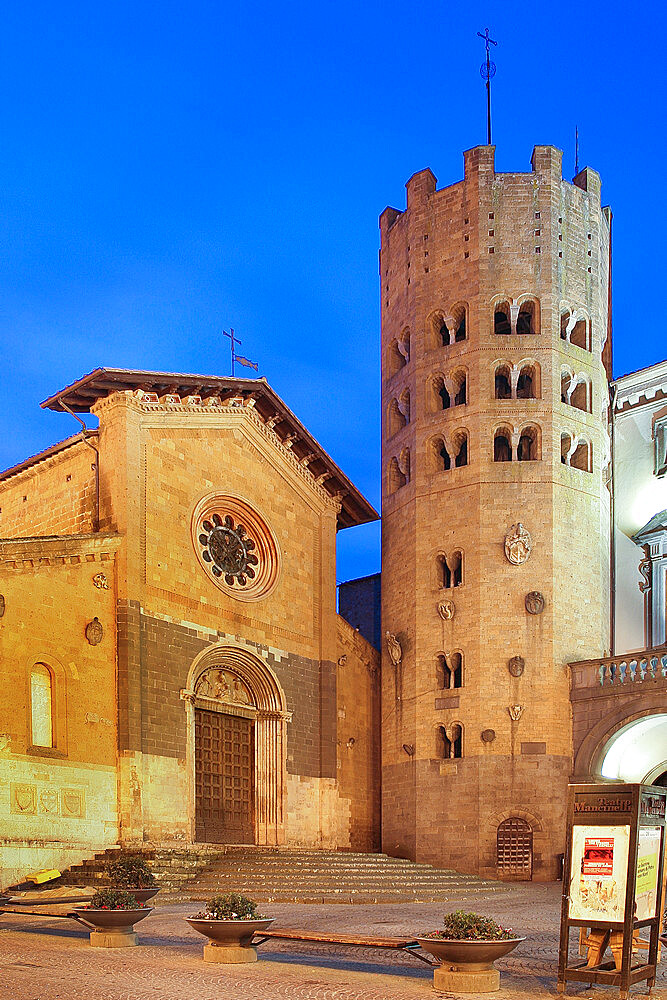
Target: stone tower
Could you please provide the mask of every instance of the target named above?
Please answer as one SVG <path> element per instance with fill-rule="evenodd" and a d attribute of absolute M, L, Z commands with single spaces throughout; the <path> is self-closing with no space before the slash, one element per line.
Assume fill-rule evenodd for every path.
<path fill-rule="evenodd" d="M 383 849 L 391 854 L 503 877 L 547 879 L 557 875 L 558 855 L 564 848 L 564 801 L 572 757 L 568 662 L 602 654 L 609 646 L 609 520 L 607 406 L 611 356 L 608 333 L 611 212 L 601 207 L 599 174 L 587 167 L 570 183 L 562 179 L 562 152 L 550 146 L 534 147 L 531 173 L 495 173 L 492 145 L 466 151 L 464 180 L 438 191 L 432 171 L 420 171 L 407 182 L 407 210 L 386 209 L 381 216 L 382 405 L 383 409 Z"/>

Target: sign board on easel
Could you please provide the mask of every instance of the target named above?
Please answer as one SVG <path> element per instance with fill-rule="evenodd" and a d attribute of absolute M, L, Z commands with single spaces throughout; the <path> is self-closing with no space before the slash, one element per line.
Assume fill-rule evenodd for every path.
<path fill-rule="evenodd" d="M 655 786 L 619 783 L 569 785 L 568 794 L 567 846 L 564 869 L 558 980 L 558 993 L 564 993 L 567 981 L 602 984 L 619 987 L 621 1000 L 626 1000 L 630 985 L 646 980 L 650 989 L 655 979 L 660 928 L 660 890 L 663 878 L 667 789 Z M 569 937 L 571 927 L 589 927 L 587 962 L 568 963 Z M 648 954 L 641 959 L 632 959 L 633 932 L 644 927 L 649 931 Z M 605 951 L 609 944 L 613 957 L 605 960 Z"/>

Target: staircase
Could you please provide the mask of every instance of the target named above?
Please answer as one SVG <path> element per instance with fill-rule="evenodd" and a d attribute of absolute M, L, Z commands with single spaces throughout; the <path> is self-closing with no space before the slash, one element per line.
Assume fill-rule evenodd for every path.
<path fill-rule="evenodd" d="M 276 848 L 214 846 L 166 849 L 159 848 L 139 851 L 148 862 L 162 890 L 160 900 L 166 902 L 209 899 L 213 895 L 240 892 L 260 902 L 347 903 L 442 902 L 475 894 L 484 895 L 506 891 L 508 887 L 501 883 L 380 854 Z M 70 885 L 108 885 L 103 869 L 104 864 L 118 852 L 111 850 L 64 873 L 62 883 Z"/>

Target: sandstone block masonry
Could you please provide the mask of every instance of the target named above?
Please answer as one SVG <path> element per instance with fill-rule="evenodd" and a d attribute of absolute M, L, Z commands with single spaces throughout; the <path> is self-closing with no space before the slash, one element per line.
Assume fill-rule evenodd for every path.
<path fill-rule="evenodd" d="M 386 209 L 381 218 L 383 470 L 382 621 L 403 648 L 398 666 L 383 651 L 383 849 L 422 861 L 515 878 L 554 878 L 563 846 L 565 786 L 573 763 L 567 663 L 604 652 L 609 640 L 609 522 L 607 405 L 610 350 L 608 331 L 610 212 L 600 206 L 600 177 L 587 167 L 570 184 L 561 177 L 561 152 L 549 146 L 534 147 L 531 173 L 495 173 L 493 146 L 466 151 L 464 180 L 440 190 L 430 169 L 415 174 L 407 184 L 407 210 Z M 530 537 L 515 561 L 509 559 L 504 540 L 522 524 Z M 538 613 L 528 612 L 527 596 L 538 593 Z"/>

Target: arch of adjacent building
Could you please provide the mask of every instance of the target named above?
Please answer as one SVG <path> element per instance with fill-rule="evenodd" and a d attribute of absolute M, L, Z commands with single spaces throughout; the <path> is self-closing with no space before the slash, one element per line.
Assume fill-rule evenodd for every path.
<path fill-rule="evenodd" d="M 655 782 L 667 769 L 667 714 L 665 710 L 664 691 L 641 695 L 644 702 L 642 709 L 632 712 L 627 704 L 621 706 L 601 719 L 587 734 L 576 753 L 574 775 L 581 776 L 605 777 L 609 779 L 632 782 Z"/>
<path fill-rule="evenodd" d="M 195 764 L 196 756 L 195 738 L 196 726 L 195 712 L 199 709 L 245 718 L 254 722 L 254 834 L 256 844 L 276 845 L 284 843 L 287 790 L 286 775 L 287 725 L 292 715 L 287 711 L 284 691 L 274 671 L 262 658 L 244 646 L 226 642 L 209 646 L 195 658 L 189 669 L 186 688 L 180 692 L 186 712 L 187 734 L 187 760 L 189 792 L 189 812 L 191 840 L 196 838 Z M 206 674 L 218 670 L 238 680 L 244 694 L 242 702 L 229 693 L 201 696 L 198 689 Z"/>

